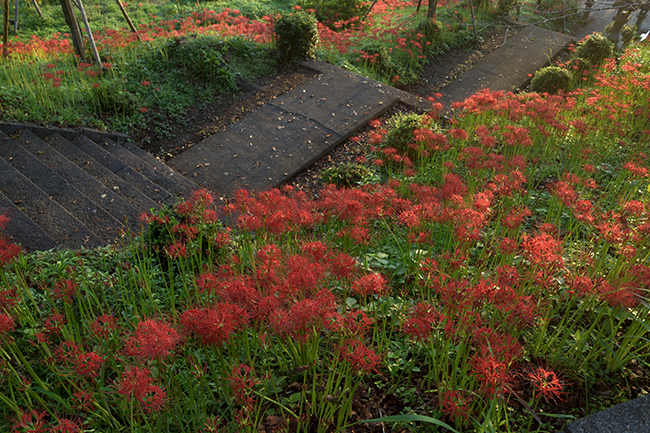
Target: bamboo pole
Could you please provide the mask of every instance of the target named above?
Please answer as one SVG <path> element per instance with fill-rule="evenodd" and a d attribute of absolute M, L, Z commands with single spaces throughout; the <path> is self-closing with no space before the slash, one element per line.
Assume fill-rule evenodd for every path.
<path fill-rule="evenodd" d="M 95 62 L 100 66 L 102 64 L 91 29 L 81 0 L 74 0 L 75 4 L 78 8 L 80 12 L 88 37 Z"/>

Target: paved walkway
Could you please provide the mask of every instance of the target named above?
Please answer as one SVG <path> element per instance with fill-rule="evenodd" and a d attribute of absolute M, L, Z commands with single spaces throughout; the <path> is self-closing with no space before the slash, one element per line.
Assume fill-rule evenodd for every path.
<path fill-rule="evenodd" d="M 221 196 L 231 197 L 239 188 L 261 191 L 277 186 L 309 166 L 348 138 L 372 119 L 378 117 L 399 102 L 427 110 L 427 102 L 412 95 L 323 62 L 309 61 L 304 64 L 318 71 L 319 75 L 302 85 L 266 104 L 240 121 L 211 136 L 169 161 L 168 165 Z M 572 37 L 532 27 L 521 29 L 515 37 L 492 53 L 443 90 L 446 103 L 461 100 L 483 88 L 498 90 L 511 90 L 522 86 L 534 72 L 548 62 L 549 55 L 553 55 L 573 41 Z"/>

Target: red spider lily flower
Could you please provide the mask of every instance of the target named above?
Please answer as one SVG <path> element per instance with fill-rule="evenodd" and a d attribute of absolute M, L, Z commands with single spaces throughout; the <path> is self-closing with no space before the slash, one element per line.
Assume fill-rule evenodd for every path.
<path fill-rule="evenodd" d="M 81 421 L 77 419 L 61 418 L 57 418 L 57 425 L 49 430 L 49 432 L 54 433 L 82 433 L 84 430 L 81 425 Z"/>
<path fill-rule="evenodd" d="M 128 340 L 126 350 L 127 354 L 143 360 L 156 359 L 163 359 L 169 356 L 171 352 L 176 346 L 180 339 L 178 334 L 175 329 L 163 323 L 158 322 L 154 320 L 146 320 L 139 323 L 136 328 L 135 335 Z"/>
<path fill-rule="evenodd" d="M 121 395 L 125 396 L 128 402 L 133 396 L 142 406 L 143 410 L 147 413 L 157 412 L 162 410 L 167 400 L 166 392 L 160 387 L 152 384 L 153 380 L 150 370 L 146 368 L 132 367 L 128 367 L 122 374 L 116 391 Z"/>
<path fill-rule="evenodd" d="M 7 335 L 15 329 L 15 325 L 14 321 L 11 317 L 4 313 L 0 313 L 0 341 L 7 339 Z"/>
<path fill-rule="evenodd" d="M 507 215 L 501 219 L 501 224 L 505 227 L 509 229 L 515 229 L 520 226 L 523 222 L 525 218 L 529 217 L 533 213 L 526 207 L 516 207 L 511 209 Z"/>
<path fill-rule="evenodd" d="M 74 369 L 77 374 L 81 376 L 86 377 L 93 379 L 96 379 L 99 375 L 101 367 L 106 360 L 94 352 L 88 352 L 86 353 L 78 353 L 74 362 Z"/>
<path fill-rule="evenodd" d="M 16 257 L 20 254 L 22 250 L 21 247 L 6 239 L 0 235 L 0 269 L 7 265 Z M 0 229 L 4 228 L 0 225 Z"/>
<path fill-rule="evenodd" d="M 77 297 L 77 290 L 78 284 L 72 280 L 68 279 L 63 279 L 55 283 L 53 294 L 54 299 L 63 299 L 65 303 L 69 305 L 72 304 L 72 299 Z"/>
<path fill-rule="evenodd" d="M 641 217 L 644 212 L 644 205 L 642 202 L 635 200 L 631 200 L 623 205 L 623 209 L 625 213 L 635 217 Z"/>
<path fill-rule="evenodd" d="M 518 243 L 513 239 L 509 238 L 505 238 L 500 242 L 499 247 L 500 252 L 504 255 L 508 255 L 512 254 L 516 251 L 518 247 Z"/>
<path fill-rule="evenodd" d="M 524 251 L 524 255 L 533 265 L 537 265 L 546 268 L 551 268 L 560 266 L 564 263 L 564 259 L 560 256 L 563 250 L 561 241 L 554 239 L 549 233 L 540 233 L 532 237 L 524 235 L 522 245 Z"/>
<path fill-rule="evenodd" d="M 207 345 L 214 344 L 220 346 L 227 343 L 234 332 L 247 322 L 248 316 L 244 309 L 229 303 L 221 303 L 212 309 L 190 309 L 183 313 L 180 318 L 180 324 L 187 332 L 198 336 L 202 344 Z"/>
<path fill-rule="evenodd" d="M 614 307 L 634 308 L 639 302 L 639 293 L 635 290 L 625 284 L 613 284 L 603 279 L 598 285 L 597 288 L 600 298 L 604 300 Z"/>
<path fill-rule="evenodd" d="M 569 282 L 569 295 L 572 296 L 584 297 L 592 293 L 594 288 L 594 284 L 590 277 L 584 275 L 580 275 L 582 276 L 577 276 Z"/>
<path fill-rule="evenodd" d="M 134 367 L 128 367 L 123 371 L 118 384 L 117 385 L 117 391 L 120 395 L 125 396 L 129 401 L 132 395 L 133 396 L 141 393 L 154 382 L 150 370 L 146 368 Z"/>
<path fill-rule="evenodd" d="M 420 303 L 415 306 L 410 318 L 403 323 L 403 331 L 407 334 L 419 341 L 427 341 L 432 337 L 437 325 L 441 324 L 447 320 L 446 316 L 435 309 L 434 307 L 427 303 Z"/>
<path fill-rule="evenodd" d="M 635 177 L 643 178 L 648 177 L 648 172 L 647 168 L 640 166 L 633 162 L 628 162 L 622 167 L 627 170 Z"/>
<path fill-rule="evenodd" d="M 464 391 L 452 390 L 442 391 L 439 401 L 439 404 L 443 412 L 449 417 L 454 420 L 460 418 L 466 421 L 470 420 L 470 411 L 469 411 L 473 399 L 471 395 Z"/>
<path fill-rule="evenodd" d="M 180 257 L 187 258 L 187 249 L 186 245 L 179 241 L 166 248 L 167 255 L 170 259 L 175 260 Z"/>
<path fill-rule="evenodd" d="M 364 311 L 359 310 L 355 310 L 347 313 L 343 321 L 342 331 L 347 335 L 353 336 L 354 335 L 362 335 L 369 331 L 374 322 L 372 318 L 367 317 Z"/>
<path fill-rule="evenodd" d="M 546 401 L 548 403 L 562 401 L 565 394 L 565 389 L 566 383 L 563 383 L 562 379 L 553 371 L 547 368 L 541 367 L 537 367 L 527 374 L 527 377 L 530 381 L 537 399 Z"/>
<path fill-rule="evenodd" d="M 325 289 L 317 293 L 314 298 L 305 299 L 294 304 L 287 310 L 276 310 L 269 315 L 270 322 L 271 326 L 278 335 L 285 338 L 291 338 L 302 343 L 306 342 L 315 332 L 319 332 L 324 329 L 331 329 L 336 322 L 334 319 L 338 317 L 336 300 L 333 294 L 329 290 Z"/>
<path fill-rule="evenodd" d="M 57 313 L 58 314 L 53 314 L 45 319 L 43 325 L 46 332 L 50 335 L 57 335 L 63 328 L 63 327 L 67 322 L 67 320 L 63 314 Z"/>
<path fill-rule="evenodd" d="M 259 380 L 254 377 L 254 369 L 244 364 L 241 364 L 232 368 L 231 372 L 226 379 L 229 384 L 234 396 L 236 403 L 246 406 L 251 406 L 253 402 L 252 390 L 255 385 L 259 384 Z"/>
<path fill-rule="evenodd" d="M 498 275 L 497 280 L 500 286 L 506 286 L 514 288 L 518 287 L 519 280 L 519 276 L 517 268 L 513 266 L 505 265 L 499 265 L 496 270 Z"/>
<path fill-rule="evenodd" d="M 82 411 L 89 412 L 94 409 L 95 399 L 92 393 L 84 390 L 81 390 L 73 394 L 77 402 L 74 407 Z"/>
<path fill-rule="evenodd" d="M 116 330 L 117 326 L 117 319 L 112 315 L 107 314 L 103 314 L 92 322 L 90 325 L 91 335 L 93 337 L 106 338 Z"/>
<path fill-rule="evenodd" d="M 344 342 L 338 349 L 343 358 L 350 363 L 352 371 L 356 373 L 365 373 L 378 372 L 377 368 L 380 362 L 380 358 L 375 351 L 367 347 L 361 342 L 357 340 Z"/>
<path fill-rule="evenodd" d="M 219 281 L 215 275 L 210 273 L 202 273 L 197 277 L 196 282 L 197 287 L 201 293 L 206 293 L 210 294 L 214 293 L 219 286 Z"/>
<path fill-rule="evenodd" d="M 480 389 L 481 393 L 489 397 L 496 396 L 503 396 L 508 388 L 509 377 L 507 367 L 505 363 L 496 359 L 490 355 L 488 351 L 483 350 L 482 353 L 477 353 L 471 360 L 472 370 L 480 385 Z"/>
<path fill-rule="evenodd" d="M 14 422 L 11 432 L 14 433 L 26 432 L 35 433 L 44 433 L 49 430 L 46 426 L 45 418 L 48 416 L 47 411 L 38 412 L 38 411 L 34 409 L 29 412 L 20 410 L 20 414 L 18 418 L 13 420 Z"/>
<path fill-rule="evenodd" d="M 364 276 L 353 282 L 352 287 L 353 292 L 363 297 L 370 295 L 376 295 L 381 296 L 387 293 L 386 281 L 382 275 L 378 273 L 373 273 Z"/>
<path fill-rule="evenodd" d="M 353 276 L 359 269 L 356 260 L 352 257 L 345 253 L 341 252 L 333 255 L 329 262 L 329 269 L 336 278 L 345 280 Z"/>
<path fill-rule="evenodd" d="M 69 364 L 74 363 L 78 355 L 82 352 L 82 348 L 74 343 L 73 341 L 62 341 L 59 346 L 54 352 L 55 357 L 61 362 Z"/>

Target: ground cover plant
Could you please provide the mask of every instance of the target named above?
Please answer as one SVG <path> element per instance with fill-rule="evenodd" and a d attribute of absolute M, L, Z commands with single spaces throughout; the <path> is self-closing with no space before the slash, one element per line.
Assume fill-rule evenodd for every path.
<path fill-rule="evenodd" d="M 124 245 L 106 249 L 23 254 L 9 242 L 1 240 L 0 309 L 0 402 L 3 431 L 219 432 L 223 431 L 358 432 L 369 431 L 556 432 L 566 422 L 649 391 L 650 189 L 648 149 L 650 130 L 650 51 L 639 46 L 592 69 L 583 86 L 568 94 L 481 92 L 454 106 L 452 113 L 441 118 L 438 105 L 429 115 L 402 115 L 385 124 L 376 121 L 368 138 L 375 147 L 374 154 L 359 158 L 355 187 L 328 187 L 315 199 L 289 187 L 260 193 L 240 191 L 232 201 L 215 203 L 208 191 L 199 191 L 176 206 L 142 216 L 143 233 L 124 237 Z"/>

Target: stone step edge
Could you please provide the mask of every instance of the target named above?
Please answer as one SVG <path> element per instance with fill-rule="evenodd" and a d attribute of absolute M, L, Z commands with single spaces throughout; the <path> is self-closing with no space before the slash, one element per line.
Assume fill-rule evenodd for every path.
<path fill-rule="evenodd" d="M 10 122 L 0 121 L 0 129 L 3 129 L 7 135 L 11 135 L 23 129 L 29 130 L 43 140 L 49 135 L 53 133 L 57 133 L 68 140 L 71 140 L 80 135 L 84 135 L 94 141 L 97 139 L 107 138 L 119 143 L 127 141 L 131 139 L 129 135 L 120 133 L 100 131 L 95 129 L 83 127 L 77 129 L 38 125 L 15 122 Z"/>

